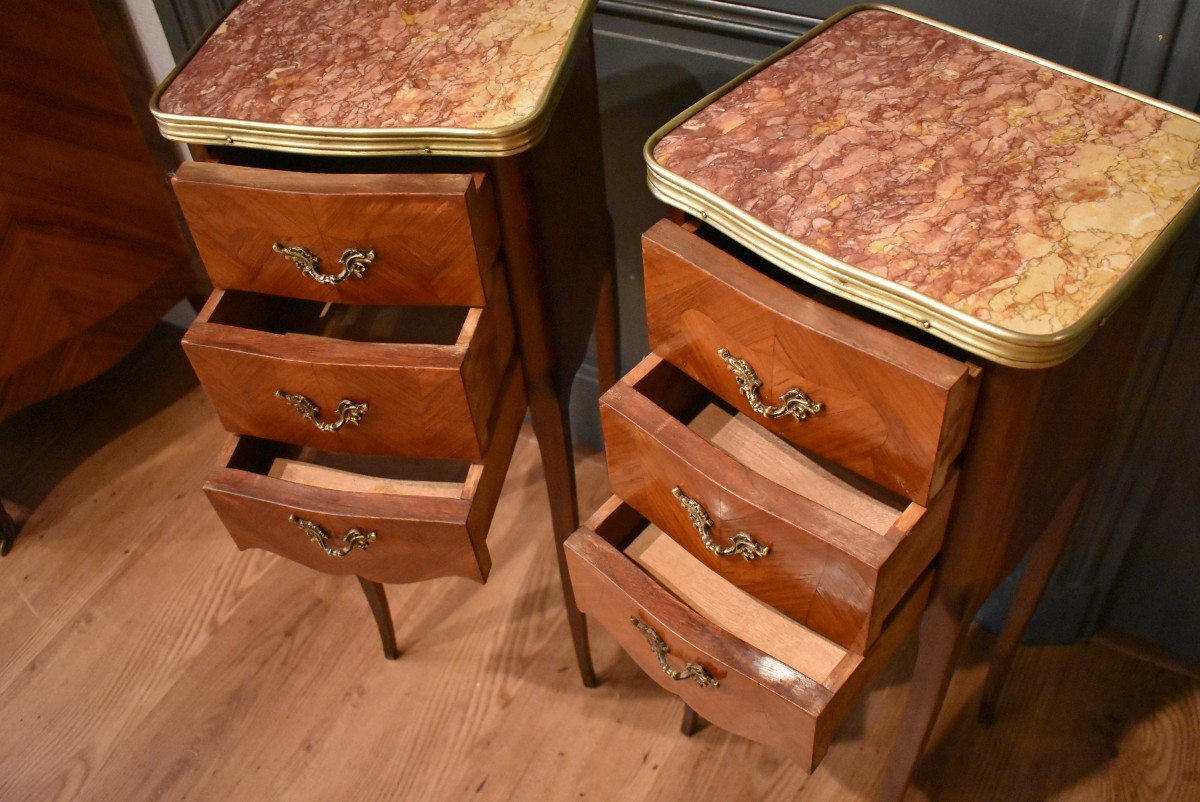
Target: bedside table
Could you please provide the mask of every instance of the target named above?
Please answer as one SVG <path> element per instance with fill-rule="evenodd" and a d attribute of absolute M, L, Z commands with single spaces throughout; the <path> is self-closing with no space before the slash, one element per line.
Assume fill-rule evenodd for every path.
<path fill-rule="evenodd" d="M 914 631 L 921 638 L 912 690 L 882 796 L 900 799 L 938 711 L 969 622 L 988 595 L 1032 547 L 1033 555 L 993 668 L 989 699 L 998 692 L 1009 655 L 1050 574 L 1109 426 L 1158 277 L 1155 268 L 1200 204 L 1200 117 L 908 13 L 880 6 L 854 6 L 670 121 L 645 147 L 650 187 L 677 212 L 643 237 L 650 355 L 602 398 L 613 497 L 566 543 L 578 605 L 604 627 L 649 675 L 688 704 L 685 733 L 700 717 L 776 749 L 811 771 L 872 675 Z"/>
<path fill-rule="evenodd" d="M 615 378 L 616 334 L 611 227 L 605 203 L 588 1 L 548 0 L 532 5 L 510 2 L 430 3 L 415 11 L 400 3 L 244 1 L 213 29 L 158 91 L 151 107 L 165 136 L 190 143 L 199 160 L 178 170 L 175 190 L 216 290 L 184 340 L 188 355 L 224 426 L 235 436 L 204 487 L 238 546 L 264 548 L 327 573 L 356 575 L 364 584 L 389 657 L 395 652 L 382 584 L 457 574 L 483 582 L 491 567 L 485 537 L 528 401 L 545 468 L 558 551 L 578 522 L 567 400 L 595 321 L 601 377 Z M 585 682 L 592 682 L 583 622 L 563 588 Z M 570 209 L 572 226 L 560 225 L 563 209 Z"/>

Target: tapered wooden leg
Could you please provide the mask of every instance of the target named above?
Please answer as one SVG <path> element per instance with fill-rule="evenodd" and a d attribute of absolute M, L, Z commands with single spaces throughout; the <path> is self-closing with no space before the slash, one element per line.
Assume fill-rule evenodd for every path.
<path fill-rule="evenodd" d="M 583 685 L 595 686 L 595 675 L 590 654 L 585 618 L 576 605 L 567 570 L 563 543 L 579 524 L 572 445 L 570 434 L 567 401 L 569 382 L 556 382 L 556 364 L 548 322 L 548 296 L 537 246 L 532 206 L 534 192 L 529 163 L 525 154 L 492 160 L 499 201 L 501 224 L 515 325 L 533 426 L 538 441 L 549 497 L 556 555 L 560 573 L 568 622 Z"/>
<path fill-rule="evenodd" d="M 398 658 L 399 652 L 396 644 L 392 619 L 384 587 L 382 584 L 367 580 L 362 577 L 357 577 L 376 621 L 381 640 L 385 659 L 394 660 Z"/>
<path fill-rule="evenodd" d="M 550 496 L 555 549 L 567 618 L 582 682 L 585 687 L 593 687 L 597 684 L 590 649 L 586 619 L 576 604 L 567 565 L 564 545 L 566 540 L 579 526 L 572 444 L 566 408 L 552 396 L 544 399 L 538 407 L 531 404 L 531 415 L 538 440 Z"/>
<path fill-rule="evenodd" d="M 1111 437 L 1120 394 L 1136 357 L 1142 329 L 1156 292 L 1157 278 L 1142 284 L 1077 357 L 1046 370 L 1023 370 L 990 363 L 984 371 L 944 543 L 937 559 L 934 593 L 920 625 L 917 659 L 907 703 L 883 779 L 880 799 L 901 800 L 935 722 L 971 619 L 992 591 L 1050 528 L 1091 467 L 1104 443 Z M 1052 567 L 1053 559 L 1038 559 Z"/>
<path fill-rule="evenodd" d="M 681 731 L 684 736 L 691 737 L 705 727 L 708 723 L 694 710 L 689 705 L 684 705 L 684 711 L 681 726 Z"/>
<path fill-rule="evenodd" d="M 1032 547 L 1004 625 L 994 649 L 978 713 L 982 722 L 989 724 L 994 720 L 996 706 L 1019 642 L 1044 593 L 1065 548 L 1072 525 L 1083 499 L 1089 477 L 1083 477 L 1076 484 L 1057 510 L 1049 526 Z"/>
<path fill-rule="evenodd" d="M 596 352 L 600 392 L 604 393 L 616 383 L 620 376 L 619 355 L 619 310 L 617 290 L 617 277 L 615 268 L 608 271 L 604 277 L 600 292 L 595 329 Z"/>
<path fill-rule="evenodd" d="M 616 296 L 612 289 L 614 258 L 612 228 L 606 205 L 594 54 L 589 30 L 582 39 L 553 118 L 543 140 L 530 151 L 490 160 L 497 196 L 504 255 L 518 343 L 534 429 L 538 439 L 548 487 L 555 545 L 568 621 L 583 684 L 595 685 L 585 619 L 576 606 L 562 546 L 578 526 L 579 518 L 568 412 L 572 383 L 589 334 L 592 310 L 607 276 L 610 297 L 601 302 L 601 335 L 598 340 L 598 360 L 603 382 L 616 376 Z"/>
<path fill-rule="evenodd" d="M 4 508 L 2 503 L 0 503 L 0 557 L 7 555 L 11 549 L 16 533 L 16 524 L 14 520 L 7 512 Z"/>
<path fill-rule="evenodd" d="M 893 745 L 885 772 L 880 799 L 889 802 L 900 802 L 904 797 L 912 774 L 940 710 L 970 622 L 945 599 L 935 595 L 923 615 L 919 630 L 918 654 L 899 736 Z"/>

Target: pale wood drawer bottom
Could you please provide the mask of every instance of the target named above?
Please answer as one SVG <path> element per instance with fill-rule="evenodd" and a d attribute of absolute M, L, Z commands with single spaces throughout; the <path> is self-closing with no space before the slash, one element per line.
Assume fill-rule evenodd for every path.
<path fill-rule="evenodd" d="M 613 497 L 565 543 L 569 570 L 579 608 L 606 629 L 649 676 L 715 725 L 773 748 L 811 772 L 827 749 L 836 726 L 872 678 L 913 631 L 928 598 L 933 571 L 926 572 L 890 617 L 877 641 L 863 656 L 844 649 L 760 602 L 716 575 L 618 498 Z M 656 637 L 668 651 L 660 658 L 651 644 Z M 663 663 L 673 672 L 693 675 L 677 680 L 664 670 Z"/>
<path fill-rule="evenodd" d="M 526 406 L 520 370 L 513 359 L 495 414 L 494 433 L 487 455 L 480 461 L 373 458 L 329 454 L 249 437 L 232 437 L 216 468 L 210 474 L 203 488 L 239 548 L 263 548 L 324 573 L 359 576 L 380 583 L 405 583 L 443 576 L 461 576 L 483 582 L 491 568 L 486 536 L 524 416 Z M 354 530 L 360 531 L 358 546 L 346 535 Z"/>

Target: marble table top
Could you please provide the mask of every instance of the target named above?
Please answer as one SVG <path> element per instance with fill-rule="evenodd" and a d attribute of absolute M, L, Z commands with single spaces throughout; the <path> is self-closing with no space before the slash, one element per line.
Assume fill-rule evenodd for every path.
<path fill-rule="evenodd" d="M 387 152 L 442 150 L 446 138 L 482 148 L 499 143 L 511 150 L 529 146 L 529 142 L 513 143 L 544 120 L 572 45 L 586 25 L 593 0 L 242 0 L 178 72 L 161 87 L 152 106 L 166 135 L 187 141 L 219 142 L 226 134 L 249 146 L 277 134 L 285 150 L 345 150 L 357 141 L 368 151 L 383 141 L 410 144 Z M 422 132 L 432 148 L 421 146 Z"/>
<path fill-rule="evenodd" d="M 1063 348 L 1062 340 L 1095 324 L 1123 278 L 1156 255 L 1166 228 L 1200 190 L 1200 119 L 1128 95 L 893 10 L 866 9 L 850 14 L 706 106 L 648 146 L 652 185 L 674 187 L 667 202 L 679 201 L 681 189 L 704 213 L 707 200 L 751 248 L 771 238 L 755 235 L 765 227 L 775 234 L 764 256 L 798 264 L 808 278 L 832 265 L 846 270 L 830 288 L 859 287 L 858 295 L 892 292 L 897 302 L 886 312 L 918 322 L 950 339 L 963 330 L 979 341 L 959 343 L 989 357 L 1014 344 Z"/>

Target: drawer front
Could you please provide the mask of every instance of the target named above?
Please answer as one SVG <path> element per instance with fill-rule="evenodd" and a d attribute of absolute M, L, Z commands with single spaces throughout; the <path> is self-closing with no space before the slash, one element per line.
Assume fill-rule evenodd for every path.
<path fill-rule="evenodd" d="M 460 576 L 482 582 L 486 577 L 486 564 L 477 557 L 466 523 L 470 503 L 454 498 L 388 500 L 385 504 L 371 495 L 317 489 L 265 477 L 219 468 L 210 475 L 203 489 L 239 549 L 262 548 L 321 572 L 338 575 L 358 575 L 382 583 L 414 582 L 442 576 Z M 316 542 L 324 535 L 324 544 Z"/>
<path fill-rule="evenodd" d="M 214 286 L 323 301 L 383 305 L 484 306 L 500 238 L 488 181 L 472 175 L 334 175 L 297 173 L 190 161 L 181 166 L 172 182 L 197 247 Z"/>
<path fill-rule="evenodd" d="M 810 772 L 823 757 L 838 722 L 861 695 L 867 683 L 914 630 L 929 592 L 929 579 L 922 581 L 893 617 L 885 633 L 866 656 L 849 655 L 827 676 L 817 679 L 748 644 L 735 633 L 717 627 L 666 590 L 613 545 L 627 539 L 613 529 L 628 527 L 629 509 L 610 502 L 566 542 L 567 565 L 579 609 L 609 632 L 646 674 L 714 725 L 773 748 Z"/>
<path fill-rule="evenodd" d="M 660 387 L 676 395 L 687 380 L 674 367 L 651 356 L 608 392 L 600 403 L 611 489 L 708 567 L 742 589 L 840 645 L 862 653 L 878 635 L 887 616 L 931 562 L 941 544 L 954 484 L 949 485 L 928 510 L 915 503 L 892 513 L 895 522 L 868 528 L 840 510 L 825 507 L 801 486 L 783 486 L 772 481 L 769 456 L 765 453 L 758 464 L 746 464 L 710 442 L 658 405 Z M 717 555 L 705 542 L 705 534 L 722 553 Z M 745 547 L 733 549 L 740 539 Z"/>
<path fill-rule="evenodd" d="M 829 308 L 783 286 L 676 224 L 662 221 L 643 236 L 648 330 L 652 349 L 782 437 L 923 505 L 944 485 L 951 463 L 964 446 L 978 385 L 978 369 Z"/>
<path fill-rule="evenodd" d="M 444 576 L 460 576 L 482 582 L 487 578 L 492 562 L 485 541 L 527 407 L 515 359 L 497 409 L 494 437 L 484 461 L 470 465 L 455 492 L 432 493 L 430 486 L 447 483 L 411 478 L 403 484 L 412 490 L 383 492 L 371 477 L 344 478 L 336 490 L 269 476 L 270 457 L 262 458 L 260 453 L 278 448 L 277 444 L 234 436 L 203 486 L 209 500 L 239 548 L 262 548 L 326 574 L 361 576 L 380 583 L 406 583 Z"/>
<path fill-rule="evenodd" d="M 209 317 L 223 299 L 218 289 L 185 336 L 183 346 L 226 431 L 331 451 L 414 457 L 479 459 L 487 452 L 490 436 L 490 421 L 505 367 L 513 350 L 513 338 L 504 304 L 469 311 L 478 318 L 469 342 L 452 345 L 362 343 L 298 334 L 280 334 L 210 322 Z"/>

